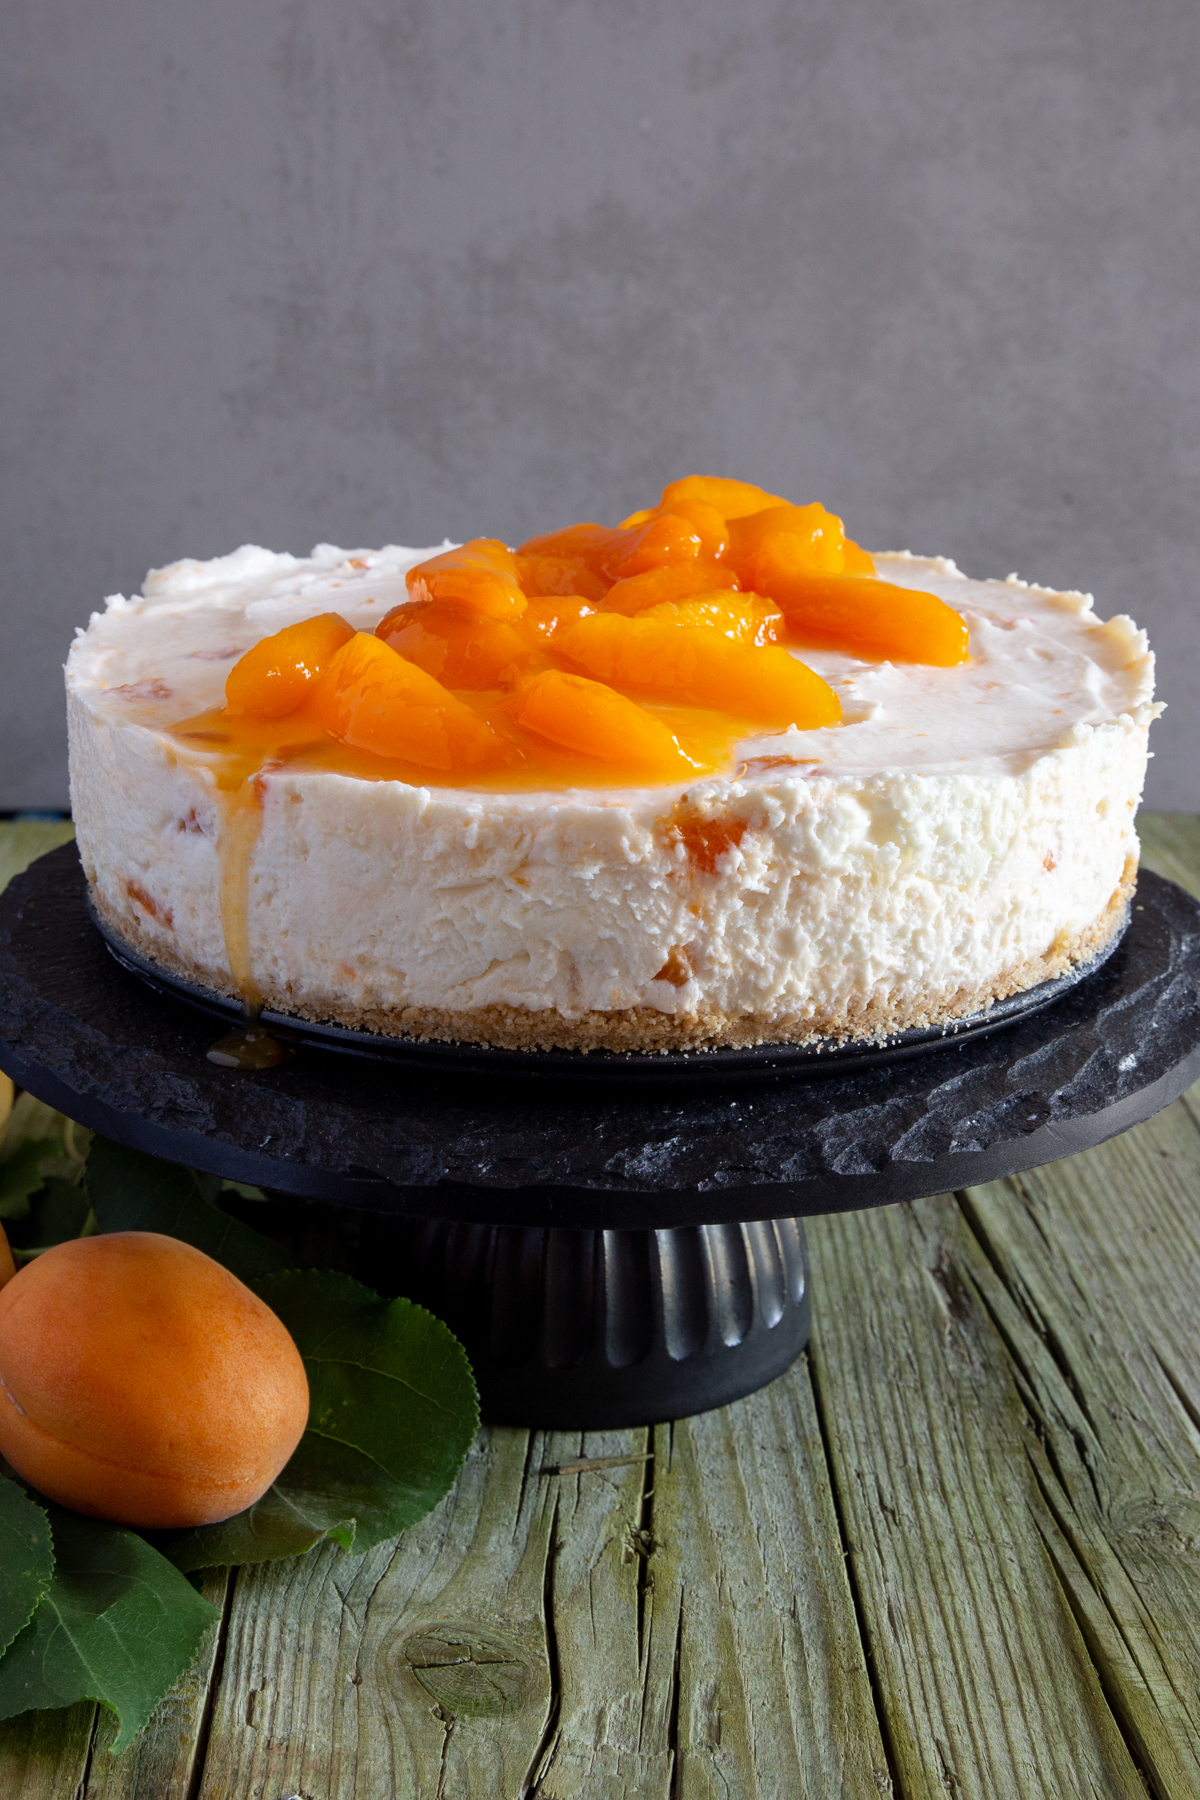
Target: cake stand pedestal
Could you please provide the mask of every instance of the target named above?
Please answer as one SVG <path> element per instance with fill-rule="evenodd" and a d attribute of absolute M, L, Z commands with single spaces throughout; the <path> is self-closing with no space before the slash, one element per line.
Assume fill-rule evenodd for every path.
<path fill-rule="evenodd" d="M 475 1365 L 486 1417 L 526 1425 L 589 1428 L 651 1422 L 717 1406 L 755 1389 L 788 1367 L 807 1341 L 810 1308 L 802 1220 L 807 1215 L 891 1203 L 995 1179 L 1094 1145 L 1152 1115 L 1200 1076 L 1200 905 L 1174 884 L 1143 874 L 1126 936 L 1106 963 L 1043 1011 L 964 1042 L 949 1036 L 917 1057 L 847 1072 L 763 1066 L 749 1080 L 640 1085 L 614 1072 L 573 1082 L 479 1069 L 410 1070 L 308 1049 L 276 1070 L 241 1073 L 207 1062 L 214 1025 L 191 1008 L 153 992 L 115 963 L 85 912 L 83 877 L 72 845 L 39 860 L 0 898 L 0 1066 L 38 1097 L 115 1140 L 228 1178 L 345 1208 L 358 1273 L 375 1287 L 426 1302 L 462 1336 Z"/>

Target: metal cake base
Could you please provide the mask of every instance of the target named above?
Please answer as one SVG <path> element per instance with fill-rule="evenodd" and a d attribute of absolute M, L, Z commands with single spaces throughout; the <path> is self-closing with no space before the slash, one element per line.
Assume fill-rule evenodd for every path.
<path fill-rule="evenodd" d="M 422 1072 L 303 1049 L 291 1063 L 263 1072 L 220 1070 L 206 1059 L 214 1024 L 192 1008 L 154 992 L 114 961 L 86 914 L 83 875 L 71 845 L 37 862 L 0 898 L 0 1065 L 24 1087 L 83 1123 L 131 1146 L 278 1192 L 347 1207 L 358 1272 L 374 1286 L 425 1301 L 462 1335 L 476 1368 L 486 1417 L 525 1424 L 596 1428 L 675 1417 L 736 1399 L 784 1371 L 808 1338 L 809 1298 L 801 1219 L 810 1214 L 890 1203 L 997 1178 L 1099 1143 L 1170 1103 L 1200 1074 L 1200 905 L 1171 882 L 1143 875 L 1125 936 L 1108 960 L 1043 1010 L 973 1038 L 941 1040 L 917 1057 L 839 1071 L 776 1065 L 754 1081 L 546 1083 L 519 1071 L 484 1073 L 463 1062 Z"/>

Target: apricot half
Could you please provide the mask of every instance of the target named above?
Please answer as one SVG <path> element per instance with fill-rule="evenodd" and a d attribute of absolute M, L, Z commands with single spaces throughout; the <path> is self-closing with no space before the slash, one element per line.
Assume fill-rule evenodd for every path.
<path fill-rule="evenodd" d="M 639 770 L 649 779 L 672 780 L 690 773 L 693 767 L 666 726 L 642 707 L 605 684 L 552 669 L 537 676 L 516 698 L 512 714 L 520 727 L 567 750 Z"/>
<path fill-rule="evenodd" d="M 426 560 L 409 571 L 406 577 L 408 591 L 414 600 L 456 604 L 482 616 L 501 619 L 519 616 L 525 610 L 526 600 L 519 586 L 517 561 L 512 552 L 497 539 L 475 539 Z"/>
<path fill-rule="evenodd" d="M 22 1477 L 47 1497 L 91 1516 L 145 1528 L 189 1527 L 221 1520 L 247 1508 L 265 1492 L 294 1452 L 308 1421 L 308 1388 L 304 1365 L 292 1339 L 278 1317 L 228 1270 L 186 1243 L 156 1233 L 121 1232 L 71 1240 L 43 1252 L 0 1290 L 0 1450 Z"/>
<path fill-rule="evenodd" d="M 317 687 L 310 709 L 313 720 L 332 736 L 351 747 L 441 770 L 454 771 L 495 763 L 504 749 L 488 725 L 431 675 L 371 634 L 359 632 L 335 656 Z"/>
<path fill-rule="evenodd" d="M 353 634 L 352 627 L 338 614 L 326 613 L 287 627 L 257 643 L 235 664 L 226 681 L 226 706 L 230 714 L 245 714 L 255 719 L 272 720 L 288 716 L 303 703 L 314 680 Z"/>
<path fill-rule="evenodd" d="M 839 698 L 823 679 L 784 650 L 769 645 L 757 649 L 726 635 L 711 624 L 692 622 L 682 607 L 666 604 L 630 618 L 617 614 L 595 613 L 555 636 L 555 649 L 600 681 L 639 690 L 658 699 L 724 710 L 738 718 L 766 726 L 812 729 L 837 724 L 842 716 Z"/>

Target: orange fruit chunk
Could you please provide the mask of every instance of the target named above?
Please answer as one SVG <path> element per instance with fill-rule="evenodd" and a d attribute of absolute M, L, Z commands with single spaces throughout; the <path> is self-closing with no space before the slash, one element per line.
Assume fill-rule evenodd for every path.
<path fill-rule="evenodd" d="M 766 591 L 782 610 L 792 631 L 821 643 L 868 656 L 951 667 L 969 659 L 969 630 L 961 615 L 932 594 L 855 574 L 815 575 L 789 533 L 766 538 L 758 557 Z"/>
<path fill-rule="evenodd" d="M 809 729 L 835 724 L 841 719 L 840 701 L 829 685 L 785 650 L 772 647 L 755 648 L 729 639 L 709 626 L 692 624 L 670 615 L 665 605 L 653 614 L 631 617 L 599 612 L 558 633 L 554 649 L 601 680 L 653 694 L 656 698 L 720 710 L 760 725 Z"/>
<path fill-rule="evenodd" d="M 706 558 L 671 566 L 655 568 L 619 581 L 610 588 L 604 598 L 604 607 L 629 616 L 652 606 L 722 589 L 736 589 L 737 579 L 733 569 Z"/>
<path fill-rule="evenodd" d="M 672 622 L 709 627 L 730 638 L 758 647 L 780 641 L 785 634 L 786 622 L 783 614 L 773 603 L 756 594 L 716 592 L 649 609 L 638 616 L 646 618 L 662 617 Z"/>
<path fill-rule="evenodd" d="M 0 1291 L 0 1364 L 6 1391 L 0 1411 L 0 1452 L 37 1491 L 86 1515 L 147 1528 L 182 1528 L 226 1519 L 258 1500 L 290 1458 L 308 1423 L 309 1401 L 306 1371 L 295 1344 L 278 1317 L 232 1274 L 194 1247 L 158 1233 L 127 1231 L 68 1240 L 43 1252 Z"/>
<path fill-rule="evenodd" d="M 619 537 L 619 532 L 592 522 L 585 522 L 527 540 L 517 547 L 518 568 L 526 561 L 546 557 L 578 561 L 594 573 L 599 571 L 601 561 L 611 549 L 613 539 Z"/>
<path fill-rule="evenodd" d="M 561 597 L 550 596 L 532 599 L 520 622 L 521 628 L 530 643 L 538 646 L 553 639 L 555 632 L 562 626 L 573 623 L 595 610 L 591 602 L 574 595 Z"/>
<path fill-rule="evenodd" d="M 518 558 L 560 557 L 581 560 L 593 573 L 613 582 L 651 569 L 695 560 L 701 553 L 701 532 L 685 518 L 655 511 L 630 528 L 606 528 L 589 522 L 524 542 L 517 551 Z"/>
<path fill-rule="evenodd" d="M 241 657 L 230 672 L 225 685 L 226 709 L 231 713 L 267 720 L 283 718 L 301 706 L 314 679 L 353 635 L 353 628 L 337 614 L 326 613 L 286 628 L 260 641 Z"/>
<path fill-rule="evenodd" d="M 661 517 L 670 516 L 680 519 L 694 528 L 700 539 L 700 555 L 715 561 L 723 555 L 727 547 L 729 534 L 726 520 L 718 509 L 709 502 L 701 499 L 682 497 L 667 505 L 638 512 L 622 522 L 621 530 L 629 530 Z"/>
<path fill-rule="evenodd" d="M 452 603 L 469 609 L 483 616 L 498 618 L 516 617 L 524 611 L 526 602 L 519 583 L 517 562 L 513 553 L 497 539 L 475 539 L 459 547 L 439 554 L 414 567 L 406 576 L 407 589 L 414 600 Z"/>
<path fill-rule="evenodd" d="M 852 575 L 874 575 L 877 569 L 873 557 L 853 540 L 844 538 L 844 573 Z"/>
<path fill-rule="evenodd" d="M 772 507 L 789 504 L 783 498 L 751 484 L 731 479 L 693 475 L 671 482 L 664 488 L 660 505 L 663 510 L 669 510 L 680 500 L 697 500 L 714 507 L 727 522 Z"/>
<path fill-rule="evenodd" d="M 629 531 L 613 534 L 620 540 L 606 556 L 600 570 L 616 581 L 667 566 L 690 563 L 702 555 L 703 541 L 699 528 L 688 519 L 672 513 L 659 513 Z"/>
<path fill-rule="evenodd" d="M 309 715 L 331 736 L 356 749 L 444 771 L 479 768 L 501 761 L 505 748 L 488 724 L 426 671 L 396 652 L 371 633 L 359 632 L 340 650 L 316 688 Z"/>
<path fill-rule="evenodd" d="M 605 684 L 557 669 L 539 674 L 520 694 L 511 712 L 519 727 L 568 750 L 636 770 L 642 775 L 678 780 L 695 770 L 666 726 L 643 708 Z"/>
<path fill-rule="evenodd" d="M 581 558 L 552 555 L 525 556 L 518 554 L 516 558 L 518 577 L 522 591 L 528 598 L 576 595 L 595 602 L 602 599 L 609 584 Z"/>
<path fill-rule="evenodd" d="M 505 620 L 476 615 L 461 606 L 445 602 L 406 602 L 390 611 L 376 628 L 375 635 L 393 650 L 450 688 L 489 689 L 502 686 L 513 680 L 531 659 L 527 639 Z"/>
<path fill-rule="evenodd" d="M 759 566 L 759 554 L 766 539 L 785 532 L 796 540 L 792 553 L 797 564 L 801 561 L 816 574 L 840 574 L 844 572 L 845 560 L 843 522 L 819 504 L 796 506 L 784 504 L 735 520 L 730 527 L 731 542 L 728 559 L 738 572 L 742 585 L 769 594 L 770 588 Z"/>

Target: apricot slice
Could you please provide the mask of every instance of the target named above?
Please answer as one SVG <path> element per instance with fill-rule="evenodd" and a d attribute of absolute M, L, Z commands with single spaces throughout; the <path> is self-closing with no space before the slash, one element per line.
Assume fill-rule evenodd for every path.
<path fill-rule="evenodd" d="M 600 563 L 612 547 L 612 540 L 620 535 L 611 528 L 601 526 L 593 522 L 586 522 L 532 538 L 519 545 L 516 554 L 519 569 L 526 561 L 546 557 L 578 561 L 594 573 L 599 571 Z"/>
<path fill-rule="evenodd" d="M 662 506 L 636 513 L 622 523 L 621 530 L 628 530 L 663 516 L 671 516 L 682 520 L 694 528 L 700 539 L 700 556 L 717 561 L 724 553 L 728 543 L 728 526 L 721 512 L 707 500 L 683 497 L 672 502 L 670 506 Z"/>
<path fill-rule="evenodd" d="M 671 482 L 664 488 L 660 505 L 663 510 L 669 510 L 680 500 L 698 500 L 714 507 L 727 522 L 772 507 L 789 504 L 780 496 L 774 495 L 752 484 L 732 479 L 692 475 Z"/>
<path fill-rule="evenodd" d="M 699 529 L 689 520 L 673 513 L 657 514 L 630 531 L 615 534 L 620 540 L 607 555 L 600 569 L 615 581 L 667 566 L 692 562 L 702 554 L 703 542 Z"/>
<path fill-rule="evenodd" d="M 341 649 L 318 685 L 309 714 L 328 734 L 354 748 L 440 770 L 467 770 L 493 764 L 501 758 L 504 747 L 488 724 L 428 673 L 393 650 L 371 633 L 359 632 Z"/>
<path fill-rule="evenodd" d="M 520 559 L 545 556 L 563 557 L 581 560 L 592 572 L 612 582 L 663 566 L 694 561 L 701 553 L 701 535 L 695 526 L 682 517 L 655 512 L 631 528 L 606 528 L 589 522 L 522 543 L 517 553 Z"/>
<path fill-rule="evenodd" d="M 241 1511 L 262 1496 L 286 1464 L 304 1432 L 308 1416 L 308 1380 L 295 1344 L 277 1316 L 233 1275 L 194 1247 L 156 1233 L 122 1232 L 70 1240 L 44 1252 L 0 1290 L 0 1450 L 22 1477 L 47 1497 L 88 1515 L 144 1528 L 180 1528 L 215 1522 Z"/>
<path fill-rule="evenodd" d="M 17 1272 L 15 1261 L 7 1235 L 2 1225 L 0 1225 L 0 1288 L 6 1286 L 15 1276 Z"/>
<path fill-rule="evenodd" d="M 838 723 L 842 712 L 837 696 L 821 678 L 781 648 L 751 648 L 712 629 L 669 618 L 665 606 L 651 616 L 628 617 L 600 612 L 557 634 L 554 649 L 599 679 L 673 701 L 716 709 L 762 725 L 811 729 Z"/>
<path fill-rule="evenodd" d="M 459 547 L 439 554 L 414 567 L 406 576 L 406 584 L 412 599 L 420 601 L 438 601 L 460 605 L 484 616 L 496 618 L 514 618 L 525 610 L 526 601 L 519 584 L 517 563 L 514 554 L 497 539 L 475 539 Z"/>
<path fill-rule="evenodd" d="M 756 594 L 716 592 L 649 609 L 639 616 L 648 619 L 660 618 L 673 623 L 703 626 L 716 630 L 725 636 L 756 647 L 779 642 L 786 633 L 786 619 L 774 603 Z"/>
<path fill-rule="evenodd" d="M 721 589 L 737 588 L 737 576 L 733 570 L 707 557 L 672 566 L 655 568 L 615 583 L 604 597 L 604 608 L 632 616 L 649 607 Z"/>
<path fill-rule="evenodd" d="M 782 505 L 740 518 L 731 524 L 728 560 L 737 571 L 742 585 L 769 594 L 770 587 L 759 565 L 759 553 L 766 538 L 786 532 L 796 540 L 792 554 L 815 574 L 842 574 L 845 566 L 844 532 L 841 520 L 818 503 L 806 506 Z"/>
<path fill-rule="evenodd" d="M 844 538 L 844 573 L 855 575 L 873 575 L 877 572 L 874 558 L 864 549 L 853 540 Z"/>
<path fill-rule="evenodd" d="M 529 598 L 560 596 L 579 596 L 597 602 L 604 597 L 609 584 L 581 558 L 552 555 L 525 556 L 518 554 L 516 558 L 518 577 L 522 591 Z"/>
<path fill-rule="evenodd" d="M 230 672 L 225 685 L 226 707 L 228 712 L 266 720 L 283 718 L 301 706 L 312 682 L 353 635 L 353 628 L 336 613 L 326 613 L 286 628 L 260 641 L 241 657 Z"/>
<path fill-rule="evenodd" d="M 393 650 L 450 688 L 481 689 L 500 687 L 515 678 L 531 657 L 527 639 L 504 620 L 475 615 L 458 605 L 442 602 L 409 602 L 392 609 L 376 628 L 375 635 Z"/>
<path fill-rule="evenodd" d="M 934 595 L 859 575 L 814 575 L 789 533 L 766 538 L 757 559 L 765 590 L 777 602 L 795 633 L 861 655 L 951 667 L 969 659 L 969 632 L 964 618 Z"/>
<path fill-rule="evenodd" d="M 596 610 L 591 602 L 576 595 L 574 596 L 533 598 L 519 624 L 528 641 L 535 646 L 552 641 L 557 630 Z"/>
<path fill-rule="evenodd" d="M 553 669 L 539 675 L 522 691 L 512 711 L 519 727 L 570 751 L 637 769 L 643 775 L 675 780 L 695 771 L 666 726 L 643 708 L 605 684 Z"/>

